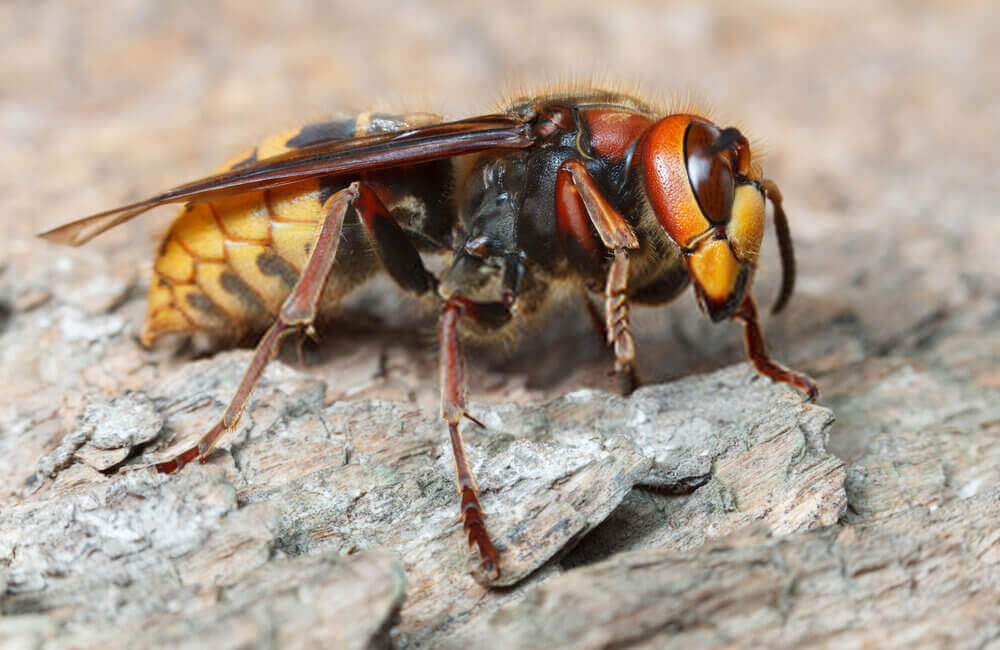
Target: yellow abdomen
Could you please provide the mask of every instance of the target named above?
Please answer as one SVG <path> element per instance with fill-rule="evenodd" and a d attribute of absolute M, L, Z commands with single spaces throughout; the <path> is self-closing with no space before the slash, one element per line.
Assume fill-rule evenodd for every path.
<path fill-rule="evenodd" d="M 162 246 L 155 264 L 143 341 L 148 344 L 164 333 L 254 327 L 267 323 L 276 313 L 305 265 L 322 206 L 318 182 L 311 182 L 310 186 L 254 193 L 220 201 L 189 206 L 177 218 Z"/>
<path fill-rule="evenodd" d="M 141 340 L 148 345 L 164 333 L 202 331 L 239 333 L 268 326 L 305 267 L 323 204 L 333 191 L 347 184 L 345 179 L 332 185 L 318 179 L 281 188 L 244 194 L 216 201 L 189 205 L 182 209 L 160 247 L 150 288 L 148 312 Z M 222 171 L 321 141 L 339 140 L 441 121 L 438 116 L 424 113 L 396 116 L 367 113 L 354 117 L 319 123 L 274 136 L 223 167 Z M 327 290 L 338 294 L 335 280 Z"/>

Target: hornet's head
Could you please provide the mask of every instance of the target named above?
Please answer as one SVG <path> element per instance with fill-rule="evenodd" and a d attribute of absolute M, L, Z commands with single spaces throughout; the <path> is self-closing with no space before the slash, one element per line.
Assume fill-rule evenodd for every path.
<path fill-rule="evenodd" d="M 766 195 L 774 205 L 783 269 L 782 290 L 773 311 L 779 311 L 790 297 L 794 283 L 794 261 L 787 224 L 781 205 L 781 196 L 773 182 L 761 178 L 759 168 L 752 163 L 748 140 L 735 128 L 721 129 L 706 119 L 693 115 L 680 114 L 667 117 L 652 126 L 639 145 L 643 179 L 649 201 L 660 223 L 674 242 L 681 248 L 701 306 L 715 322 L 730 317 L 741 304 L 749 290 L 757 263 L 764 229 Z"/>

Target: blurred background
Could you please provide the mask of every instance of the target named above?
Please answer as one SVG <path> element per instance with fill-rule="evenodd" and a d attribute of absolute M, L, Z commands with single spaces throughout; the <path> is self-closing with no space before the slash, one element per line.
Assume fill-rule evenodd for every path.
<path fill-rule="evenodd" d="M 849 401 L 889 369 L 910 363 L 931 367 L 978 385 L 999 387 L 1000 219 L 990 193 L 1000 186 L 1000 22 L 996 3 L 953 0 L 868 3 L 742 2 L 403 2 L 225 2 L 165 3 L 158 0 L 23 2 L 0 2 L 0 197 L 0 305 L 0 409 L 8 426 L 43 404 L 83 404 L 87 394 L 140 386 L 192 354 L 184 349 L 142 350 L 135 341 L 144 313 L 144 296 L 157 239 L 169 225 L 171 209 L 162 209 L 75 251 L 35 240 L 34 233 L 197 177 L 271 133 L 336 114 L 378 107 L 432 110 L 457 118 L 490 110 L 505 91 L 548 81 L 596 78 L 662 98 L 680 94 L 702 98 L 722 121 L 736 123 L 767 149 L 765 169 L 784 192 L 799 261 L 798 292 L 784 314 L 764 321 L 775 356 L 818 377 L 824 393 L 821 402 L 850 415 Z M 542 326 L 555 353 L 546 356 L 487 358 L 472 380 L 474 397 L 536 399 L 581 386 L 609 387 L 607 355 L 574 318 Z M 386 341 L 356 333 L 327 335 L 330 348 L 314 354 L 314 370 L 332 384 L 331 401 L 348 393 L 404 396 L 435 404 L 434 346 L 385 353 Z M 661 380 L 742 360 L 740 329 L 732 324 L 710 326 L 687 294 L 670 308 L 636 314 L 641 373 L 648 380 Z M 762 307 L 774 300 L 779 276 L 777 250 L 769 233 L 756 290 Z M 833 449 L 849 459 L 863 442 L 834 436 Z M 91 331 L 98 315 L 120 315 L 118 329 Z M 370 351 L 358 351 L 355 341 L 371 342 Z"/>

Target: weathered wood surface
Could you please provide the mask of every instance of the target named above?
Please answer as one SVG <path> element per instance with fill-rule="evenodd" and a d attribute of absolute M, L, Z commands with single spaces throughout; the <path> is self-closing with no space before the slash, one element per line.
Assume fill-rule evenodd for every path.
<path fill-rule="evenodd" d="M 247 360 L 248 352 L 230 352 L 182 367 L 175 376 L 101 406 L 92 404 L 55 452 L 40 460 L 18 500 L 0 519 L 2 551 L 7 558 L 5 612 L 13 615 L 58 609 L 57 619 L 86 639 L 103 620 L 117 620 L 117 634 L 131 625 L 153 643 L 171 641 L 181 621 L 212 619 L 223 609 L 240 641 L 254 632 L 242 628 L 265 612 L 275 633 L 289 634 L 280 615 L 285 591 L 263 601 L 243 594 L 260 592 L 261 573 L 315 565 L 314 557 L 344 557 L 345 571 L 354 571 L 354 555 L 378 548 L 394 551 L 407 574 L 407 596 L 396 632 L 398 640 L 432 646 L 463 635 L 468 623 L 571 565 L 632 547 L 690 548 L 762 521 L 777 534 L 836 523 L 846 505 L 843 464 L 824 450 L 829 411 L 801 403 L 795 394 L 760 380 L 744 367 L 641 390 L 627 399 L 596 391 L 577 391 L 543 405 L 475 405 L 475 414 L 489 429 L 465 428 L 475 470 L 486 489 L 483 500 L 504 559 L 503 584 L 520 583 L 516 592 L 483 589 L 468 573 L 453 484 L 450 455 L 437 415 L 415 406 L 385 401 L 343 401 L 324 408 L 322 384 L 279 364 L 267 374 L 242 426 L 210 463 L 167 477 L 146 470 L 108 471 L 105 455 L 79 452 L 96 444 L 93 433 L 68 462 L 52 462 L 95 430 L 103 433 L 99 445 L 129 452 L 139 445 L 145 458 L 157 459 L 156 445 L 117 425 L 126 414 L 164 412 L 159 433 L 167 443 L 205 430 Z M 389 620 L 401 603 L 401 565 L 379 566 L 384 583 L 373 606 L 366 597 L 344 621 L 384 632 L 370 617 Z M 618 525 L 609 516 L 627 498 L 653 511 Z M 116 585 L 113 596 L 94 600 L 87 595 L 103 584 Z M 177 398 L 193 385 L 204 399 Z M 191 634 L 214 633 L 204 621 Z M 613 524 L 616 533 L 588 532 Z M 150 628 L 149 616 L 165 622 Z"/>
<path fill-rule="evenodd" d="M 0 71 L 0 224 L 0 639 L 3 648 L 209 647 L 995 647 L 1000 641 L 1000 505 L 1000 217 L 990 191 L 1000 186 L 1000 16 L 990 3 L 833 4 L 809 13 L 758 2 L 714 7 L 696 3 L 610 5 L 568 0 L 521 4 L 508 11 L 446 0 L 407 10 L 384 3 L 286 3 L 273 12 L 238 4 L 8 3 L 0 7 L 5 55 Z M 688 296 L 664 310 L 636 310 L 637 340 L 646 387 L 627 399 L 614 395 L 607 356 L 572 303 L 536 324 L 512 355 L 471 348 L 473 411 L 488 427 L 464 426 L 493 534 L 505 548 L 507 589 L 485 589 L 467 571 L 445 431 L 437 418 L 434 331 L 412 303 L 386 300 L 379 286 L 359 299 L 296 370 L 294 349 L 269 371 L 244 420 L 207 463 L 168 477 L 128 469 L 152 462 L 214 423 L 249 354 L 170 342 L 147 351 L 138 344 L 150 258 L 168 217 L 151 215 L 77 250 L 54 248 L 31 236 L 48 226 L 201 175 L 268 132 L 402 96 L 388 106 L 440 110 L 453 115 L 482 111 L 512 78 L 552 78 L 578 62 L 589 51 L 610 79 L 640 79 L 653 91 L 698 88 L 768 147 L 767 168 L 784 192 L 800 260 L 798 291 L 785 315 L 764 322 L 775 355 L 816 376 L 824 392 L 819 406 L 803 405 L 794 393 L 757 378 L 744 366 L 736 327 L 709 325 Z M 777 289 L 777 253 L 767 239 L 757 286 L 764 305 Z"/>
<path fill-rule="evenodd" d="M 992 647 L 1000 633 L 1000 500 L 998 458 L 1000 451 L 1000 402 L 989 393 L 965 394 L 955 385 L 904 369 L 877 385 L 864 406 L 878 405 L 883 416 L 872 418 L 872 427 L 883 429 L 873 436 L 867 453 L 848 471 L 849 510 L 844 524 L 777 537 L 747 527 L 727 539 L 706 544 L 695 552 L 679 553 L 669 545 L 653 544 L 561 575 L 493 615 L 482 628 L 503 646 L 533 648 L 622 647 L 653 648 L 727 647 Z M 944 397 L 949 405 L 920 403 L 929 396 Z"/>

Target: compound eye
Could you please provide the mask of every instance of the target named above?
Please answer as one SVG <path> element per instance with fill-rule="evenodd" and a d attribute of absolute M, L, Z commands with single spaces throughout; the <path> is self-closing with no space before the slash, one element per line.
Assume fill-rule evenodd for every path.
<path fill-rule="evenodd" d="M 732 155 L 728 147 L 719 148 L 720 131 L 713 126 L 699 122 L 691 122 L 685 140 L 685 147 L 689 180 L 700 207 L 706 218 L 714 224 L 721 225 L 729 222 L 734 198 L 734 176 L 732 168 Z"/>

